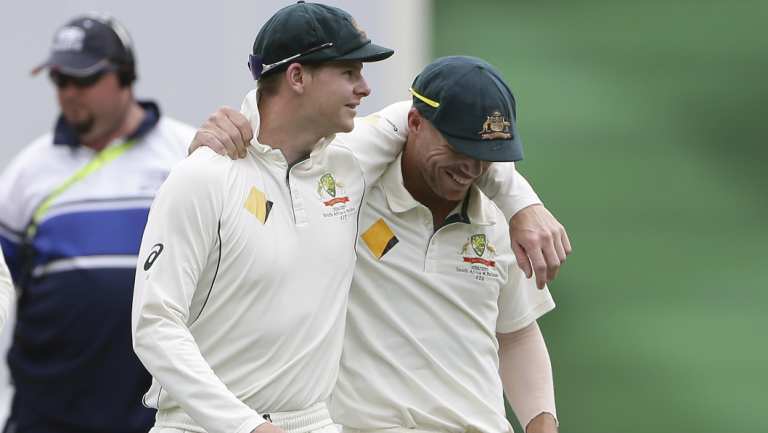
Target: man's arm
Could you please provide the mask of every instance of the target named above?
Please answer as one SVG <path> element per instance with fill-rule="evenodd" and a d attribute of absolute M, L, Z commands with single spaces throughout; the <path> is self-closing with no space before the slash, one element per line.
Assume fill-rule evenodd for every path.
<path fill-rule="evenodd" d="M 486 174 L 478 180 L 478 187 L 498 205 L 509 222 L 511 242 L 519 265 L 529 279 L 535 274 L 538 288 L 542 289 L 557 276 L 560 267 L 572 250 L 568 236 L 562 224 L 545 208 L 529 183 L 515 168 L 514 163 L 493 163 Z M 368 185 L 372 185 L 396 156 L 401 152 L 407 138 L 408 128 L 407 123 L 408 113 L 412 106 L 411 100 L 392 104 L 369 116 L 355 119 L 355 127 L 351 133 L 337 135 L 336 142 L 351 149 L 363 167 Z"/>
<path fill-rule="evenodd" d="M 208 147 L 220 155 L 226 155 L 233 159 L 245 158 L 246 154 L 246 149 L 253 138 L 253 130 L 248 118 L 238 111 L 230 107 L 223 106 L 209 116 L 197 131 L 189 148 L 190 154 L 200 147 Z"/>
<path fill-rule="evenodd" d="M 232 394 L 207 363 L 187 326 L 195 319 L 190 309 L 199 279 L 206 265 L 210 253 L 218 244 L 219 220 L 225 195 L 223 177 L 228 161 L 209 151 L 186 159 L 176 166 L 157 194 L 152 206 L 142 242 L 136 274 L 132 318 L 132 331 L 134 350 L 142 362 L 167 393 L 194 419 L 209 433 L 247 433 L 266 422 L 262 417 Z"/>
<path fill-rule="evenodd" d="M 505 393 L 513 410 L 527 433 L 554 433 L 558 432 L 557 423 L 552 372 L 550 360 L 546 345 L 537 323 L 535 321 L 529 325 L 514 332 L 497 334 L 499 345 L 500 374 Z"/>
<path fill-rule="evenodd" d="M 537 287 L 541 289 L 556 278 L 560 268 L 572 250 L 569 238 L 564 227 L 543 205 L 528 181 L 515 169 L 515 163 L 492 163 L 486 174 L 478 181 L 478 185 L 484 193 L 496 203 L 509 221 L 510 237 L 518 264 L 528 279 L 535 274 Z"/>
<path fill-rule="evenodd" d="M 477 183 L 481 190 L 499 206 L 509 222 L 511 240 L 519 265 L 529 279 L 536 274 L 537 285 L 540 289 L 555 278 L 561 266 L 572 249 L 566 230 L 543 205 L 526 179 L 515 170 L 514 163 L 494 163 L 489 170 Z M 411 101 L 402 101 L 388 106 L 373 115 L 355 119 L 355 128 L 350 134 L 338 134 L 335 143 L 349 148 L 361 163 L 368 187 L 372 185 L 401 151 L 407 138 L 407 118 L 411 105 Z M 217 153 L 235 158 L 244 156 L 246 147 L 253 136 L 252 128 L 247 118 L 232 108 L 222 107 L 210 116 L 197 132 L 190 147 L 190 153 L 201 146 L 209 147 Z"/>
<path fill-rule="evenodd" d="M 334 145 L 342 146 L 348 149 L 353 153 L 360 164 L 368 187 L 374 185 L 388 167 L 402 152 L 407 138 L 407 114 L 410 109 L 410 101 L 404 101 L 390 105 L 379 111 L 368 116 L 355 118 L 355 124 L 353 129 L 350 133 L 337 134 Z"/>

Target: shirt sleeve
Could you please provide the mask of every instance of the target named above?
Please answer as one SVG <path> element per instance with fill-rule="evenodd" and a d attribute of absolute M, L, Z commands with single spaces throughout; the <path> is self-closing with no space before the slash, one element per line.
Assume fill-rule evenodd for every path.
<path fill-rule="evenodd" d="M 216 155 L 209 149 L 199 149 L 195 153 L 177 165 L 159 191 L 152 206 L 142 242 L 136 276 L 133 302 L 132 327 L 134 349 L 145 366 L 168 394 L 197 422 L 209 433 L 247 433 L 265 421 L 258 413 L 239 400 L 216 375 L 207 363 L 189 330 L 191 305 L 199 280 L 212 252 L 219 242 L 218 229 L 224 200 L 227 169 L 231 163 L 224 157 Z"/>
<path fill-rule="evenodd" d="M 35 207 L 41 201 L 41 197 L 34 197 L 29 186 L 36 182 L 41 182 L 39 174 L 44 168 L 40 166 L 39 155 L 44 154 L 41 144 L 47 137 L 43 137 L 38 141 L 34 142 L 22 150 L 0 174 L 0 247 L 5 257 L 6 264 L 12 278 L 17 282 L 25 265 L 21 247 L 26 227 L 30 221 Z"/>
<path fill-rule="evenodd" d="M 367 186 L 372 186 L 381 176 L 386 169 L 397 157 L 402 152 L 407 136 L 407 118 L 411 105 L 411 101 L 403 101 L 388 106 L 380 111 L 365 117 L 356 118 L 353 131 L 345 134 L 337 134 L 333 144 L 348 148 L 360 163 Z"/>
<path fill-rule="evenodd" d="M 21 232 L 15 231 L 11 227 L 0 220 L 0 253 L 4 255 L 3 266 L 4 269 L 16 282 L 20 276 L 22 265 L 21 248 L 22 236 Z M 8 201 L 4 201 L 0 198 L 0 203 L 8 203 Z"/>
<path fill-rule="evenodd" d="M 528 279 L 515 262 L 510 268 L 506 284 L 501 288 L 498 301 L 499 314 L 497 319 L 496 332 L 501 333 L 510 333 L 526 327 L 554 308 L 555 304 L 549 292 L 548 288 L 538 289 L 534 278 Z"/>
<path fill-rule="evenodd" d="M 9 271 L 2 253 L 0 249 L 0 332 L 3 329 L 8 317 L 10 309 L 14 303 L 15 294 Z"/>
<path fill-rule="evenodd" d="M 487 172 L 478 181 L 478 185 L 485 195 L 492 199 L 497 206 L 501 209 L 508 222 L 517 212 L 529 206 L 536 204 L 541 204 L 541 201 L 527 180 L 516 170 L 514 162 L 502 163 L 492 163 Z"/>

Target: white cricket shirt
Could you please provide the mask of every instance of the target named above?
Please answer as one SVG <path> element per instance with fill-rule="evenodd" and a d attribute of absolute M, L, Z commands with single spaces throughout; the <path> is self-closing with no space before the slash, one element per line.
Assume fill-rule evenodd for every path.
<path fill-rule="evenodd" d="M 528 280 L 517 266 L 510 244 L 508 227 L 504 215 L 474 186 L 468 198 L 447 218 L 448 223 L 434 231 L 431 212 L 414 199 L 404 187 L 399 157 L 387 170 L 369 194 L 361 215 L 357 266 L 352 284 L 340 374 L 330 405 L 332 417 L 346 428 L 364 430 L 407 428 L 445 432 L 475 431 L 489 433 L 509 432 L 512 428 L 505 417 L 497 351 L 496 332 L 507 333 L 522 329 L 555 306 L 548 290 L 537 290 L 534 279 Z"/>
<path fill-rule="evenodd" d="M 156 424 L 211 433 L 247 433 L 263 421 L 259 413 L 300 410 L 327 399 L 337 376 L 348 291 L 354 266 L 357 220 L 365 185 L 360 165 L 348 149 L 328 145 L 333 137 L 324 138 L 307 159 L 289 167 L 280 151 L 256 142 L 249 146 L 247 158 L 233 161 L 206 148 L 199 149 L 174 169 L 154 201 L 143 240 L 136 277 L 133 313 L 134 346 L 137 353 L 155 379 L 144 400 L 147 405 L 159 408 Z M 258 137 L 258 114 L 254 94 L 248 95 L 244 107 Z"/>

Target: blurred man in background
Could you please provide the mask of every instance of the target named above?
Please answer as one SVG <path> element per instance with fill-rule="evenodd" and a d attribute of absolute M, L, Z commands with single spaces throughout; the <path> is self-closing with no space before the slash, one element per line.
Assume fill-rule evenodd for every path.
<path fill-rule="evenodd" d="M 194 131 L 190 127 L 162 115 L 156 102 L 136 100 L 132 91 L 137 71 L 132 44 L 126 29 L 107 15 L 89 14 L 72 19 L 56 32 L 49 58 L 32 72 L 47 70 L 56 92 L 61 113 L 52 131 L 34 141 L 0 174 L 0 241 L 19 295 L 16 326 L 8 360 L 15 391 L 5 431 L 11 433 L 146 432 L 152 424 L 154 411 L 141 406 L 141 396 L 151 380 L 130 347 L 130 309 L 137 254 L 148 211 L 156 191 L 169 172 L 171 166 L 183 158 Z"/>

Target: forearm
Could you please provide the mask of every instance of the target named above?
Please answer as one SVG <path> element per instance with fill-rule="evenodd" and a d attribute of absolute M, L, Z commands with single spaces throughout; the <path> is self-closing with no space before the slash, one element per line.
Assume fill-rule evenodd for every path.
<path fill-rule="evenodd" d="M 186 326 L 174 319 L 158 303 L 142 304 L 134 333 L 134 350 L 147 369 L 173 399 L 180 406 L 207 431 L 213 433 L 248 433 L 265 421 L 256 411 L 246 405 L 235 396 L 217 376 L 207 363 Z"/>
<path fill-rule="evenodd" d="M 365 117 L 356 118 L 354 128 L 350 133 L 342 134 L 337 134 L 334 145 L 342 146 L 351 151 L 360 164 L 368 187 L 372 186 L 380 177 L 386 169 L 398 156 L 403 150 L 407 137 L 407 123 L 408 113 L 411 107 L 411 101 L 403 101 L 392 104 L 377 112 Z"/>
<path fill-rule="evenodd" d="M 512 218 L 516 213 L 525 208 L 535 204 L 541 204 L 541 200 L 535 192 L 530 184 L 515 168 L 515 163 L 496 163 L 492 164 L 487 172 L 479 179 L 477 184 L 486 195 L 493 200 L 502 211 L 508 220 Z"/>
<path fill-rule="evenodd" d="M 542 335 L 536 321 L 525 328 L 509 334 L 498 334 L 499 342 L 500 374 L 505 393 L 522 426 L 528 426 L 532 419 L 543 413 L 550 413 L 556 420 L 556 412 L 552 371 L 549 355 Z"/>

